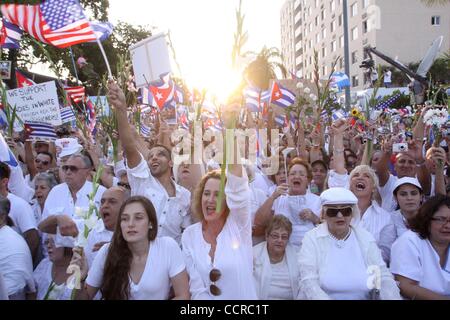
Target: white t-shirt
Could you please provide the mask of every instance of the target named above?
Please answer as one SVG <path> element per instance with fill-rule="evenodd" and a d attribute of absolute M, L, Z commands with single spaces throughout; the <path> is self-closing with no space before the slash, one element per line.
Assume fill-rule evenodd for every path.
<path fill-rule="evenodd" d="M 443 295 L 450 296 L 450 266 L 449 251 L 447 254 L 446 265 L 441 269 L 438 255 L 428 240 L 421 239 L 418 234 L 410 230 L 408 230 L 394 242 L 391 251 L 391 261 L 390 270 L 393 274 L 397 274 L 408 278 L 417 281 L 421 287 L 425 288 L 439 294 Z"/>
<path fill-rule="evenodd" d="M 275 201 L 272 208 L 275 214 L 280 214 L 285 216 L 292 222 L 292 232 L 288 243 L 298 247 L 301 246 L 301 242 L 306 232 L 314 228 L 314 224 L 311 221 L 300 219 L 299 212 L 304 209 L 311 209 L 315 215 L 319 217 L 320 216 L 321 206 L 320 197 L 314 194 L 308 192 L 304 195 L 290 196 L 280 196 Z"/>
<path fill-rule="evenodd" d="M 367 300 L 369 292 L 367 285 L 368 275 L 366 271 L 366 266 L 362 255 L 361 248 L 353 231 L 341 247 L 336 246 L 333 240 L 326 258 L 325 263 L 324 270 L 321 274 L 320 281 L 320 285 L 330 298 L 336 300 Z"/>
<path fill-rule="evenodd" d="M 386 71 L 384 74 L 384 81 L 385 83 L 389 83 L 391 82 L 391 78 L 392 72 L 390 71 Z"/>
<path fill-rule="evenodd" d="M 26 288 L 26 291 L 31 292 L 35 292 L 35 287 L 32 274 L 33 272 L 33 267 L 31 255 L 29 248 L 26 242 L 18 233 L 8 226 L 4 226 L 0 228 L 0 270 L 3 276 L 8 293 L 8 295 L 12 295 Z"/>
<path fill-rule="evenodd" d="M 37 286 L 37 300 L 44 300 L 47 294 L 47 300 L 70 300 L 71 296 L 72 290 L 68 289 L 64 283 L 58 285 L 53 282 L 52 277 L 52 268 L 53 264 L 47 257 L 41 261 L 34 271 L 33 274 L 34 279 Z"/>
<path fill-rule="evenodd" d="M 168 299 L 171 282 L 169 280 L 185 270 L 186 266 L 180 249 L 177 243 L 171 237 L 158 237 L 150 243 L 149 251 L 144 271 L 138 284 L 136 284 L 130 279 L 130 300 L 163 300 Z M 102 247 L 95 258 L 86 280 L 87 284 L 96 288 L 100 288 L 102 284 L 104 266 L 110 245 L 108 244 Z"/>
<path fill-rule="evenodd" d="M 294 300 L 293 291 L 291 285 L 290 276 L 285 254 L 281 262 L 275 264 L 271 264 L 271 279 L 268 294 L 268 300 Z"/>
<path fill-rule="evenodd" d="M 33 229 L 37 229 L 37 225 L 35 217 L 32 209 L 30 205 L 26 201 L 19 197 L 9 192 L 7 197 L 11 204 L 11 208 L 9 213 L 9 217 L 11 218 L 14 223 L 13 229 L 17 231 L 20 234 L 22 234 L 29 230 Z"/>
<path fill-rule="evenodd" d="M 391 174 L 390 173 L 388 181 L 386 183 L 383 187 L 378 187 L 378 190 L 382 200 L 382 208 L 387 211 L 390 212 L 394 211 L 397 207 L 397 203 L 394 197 L 393 193 L 395 185 L 398 179 L 398 177 Z"/>
<path fill-rule="evenodd" d="M 87 245 L 85 249 L 86 256 L 88 267 L 92 267 L 91 266 L 94 260 L 99 251 L 93 251 L 95 244 L 102 242 L 110 242 L 112 238 L 114 232 L 106 229 L 104 225 L 102 220 L 99 220 L 96 225 L 91 231 L 88 236 L 87 241 Z"/>

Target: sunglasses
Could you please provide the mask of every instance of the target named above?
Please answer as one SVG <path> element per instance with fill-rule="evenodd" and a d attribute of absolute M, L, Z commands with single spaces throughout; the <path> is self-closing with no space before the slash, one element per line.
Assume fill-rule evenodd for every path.
<path fill-rule="evenodd" d="M 221 295 L 221 289 L 216 286 L 215 282 L 219 280 L 221 276 L 221 271 L 215 268 L 211 270 L 209 276 L 211 282 L 212 282 L 210 286 L 210 292 L 215 296 Z"/>
<path fill-rule="evenodd" d="M 122 182 L 118 182 L 117 185 L 118 186 L 131 190 L 131 188 L 129 184 L 127 183 Z"/>
<path fill-rule="evenodd" d="M 353 213 L 352 207 L 345 207 L 341 208 L 327 208 L 326 211 L 326 215 L 331 218 L 335 217 L 337 216 L 339 212 L 345 217 L 348 217 L 352 215 L 352 211 Z"/>
<path fill-rule="evenodd" d="M 88 169 L 86 168 L 79 168 L 75 166 L 69 165 L 64 165 L 61 167 L 64 172 L 66 172 L 70 170 L 71 172 L 76 173 L 80 170 L 83 169 Z"/>
<path fill-rule="evenodd" d="M 37 159 L 35 159 L 35 163 L 40 164 L 38 163 L 42 163 L 44 165 L 48 165 L 49 163 L 49 161 Z"/>

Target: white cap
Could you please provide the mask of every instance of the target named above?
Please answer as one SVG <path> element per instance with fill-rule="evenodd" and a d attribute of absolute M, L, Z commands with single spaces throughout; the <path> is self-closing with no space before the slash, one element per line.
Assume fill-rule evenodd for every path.
<path fill-rule="evenodd" d="M 422 191 L 423 191 L 423 189 L 420 183 L 417 178 L 407 177 L 401 177 L 403 178 L 399 178 L 396 182 L 393 189 L 393 193 L 395 193 L 397 189 L 401 186 L 405 184 L 411 184 L 417 187 Z"/>
<path fill-rule="evenodd" d="M 321 204 L 322 206 L 327 205 L 350 204 L 357 204 L 358 200 L 354 194 L 349 190 L 345 188 L 337 187 L 333 188 L 331 188 L 324 191 L 320 196 Z"/>
<path fill-rule="evenodd" d="M 61 152 L 59 153 L 58 158 L 62 158 L 79 152 L 84 148 L 78 143 L 78 140 L 74 138 L 61 138 L 63 139 L 59 139 L 55 140 L 55 145 L 60 148 L 61 148 Z"/>

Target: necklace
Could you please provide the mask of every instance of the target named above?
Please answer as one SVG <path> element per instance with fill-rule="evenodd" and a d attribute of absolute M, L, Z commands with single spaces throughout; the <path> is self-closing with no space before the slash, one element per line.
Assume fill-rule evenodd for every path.
<path fill-rule="evenodd" d="M 346 235 L 343 239 L 339 239 L 334 236 L 331 232 L 329 234 L 332 240 L 333 239 L 335 243 L 335 245 L 339 248 L 343 248 L 343 247 L 345 244 L 345 242 L 349 237 L 351 233 L 351 229 L 349 229 L 348 233 Z"/>

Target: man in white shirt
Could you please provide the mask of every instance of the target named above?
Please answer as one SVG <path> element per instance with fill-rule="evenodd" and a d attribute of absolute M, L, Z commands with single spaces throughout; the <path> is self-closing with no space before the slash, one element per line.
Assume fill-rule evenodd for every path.
<path fill-rule="evenodd" d="M 384 85 L 386 88 L 390 88 L 392 83 L 391 77 L 392 75 L 392 71 L 391 73 L 390 69 L 386 69 L 386 71 L 384 73 Z"/>
<path fill-rule="evenodd" d="M 87 239 L 87 246 L 85 250 L 88 266 L 90 267 L 100 248 L 105 244 L 111 241 L 116 225 L 121 205 L 123 204 L 130 195 L 130 192 L 124 188 L 115 186 L 110 188 L 103 193 L 99 213 L 102 219 L 91 231 Z"/>
<path fill-rule="evenodd" d="M 93 189 L 93 183 L 87 180 L 92 165 L 88 157 L 80 154 L 74 154 L 68 159 L 62 167 L 66 181 L 54 187 L 50 192 L 46 200 L 39 228 L 42 232 L 56 234 L 55 226 L 60 226 L 55 222 L 59 215 L 65 215 L 75 220 L 79 219 L 75 216 L 75 208 L 80 208 L 86 211 L 89 207 L 89 195 Z M 99 208 L 102 195 L 106 189 L 100 185 L 95 195 L 94 200 L 95 205 Z"/>
<path fill-rule="evenodd" d="M 168 236 L 174 238 L 180 245 L 181 239 L 181 235 L 184 229 L 191 224 L 191 219 L 189 211 L 190 201 L 190 192 L 186 189 L 178 185 L 173 181 L 171 171 L 173 164 L 171 157 L 171 151 L 165 146 L 161 145 L 157 145 L 151 148 L 146 159 L 138 150 L 138 146 L 132 133 L 127 116 L 127 108 L 124 95 L 120 88 L 115 83 L 110 83 L 108 99 L 116 108 L 118 122 L 119 134 L 127 161 L 127 172 L 132 195 L 141 195 L 150 199 L 156 210 L 159 227 L 158 230 L 158 236 Z"/>
<path fill-rule="evenodd" d="M 0 162 L 0 195 L 8 198 L 11 204 L 10 207 L 9 216 L 14 224 L 13 229 L 17 232 L 22 235 L 28 245 L 34 261 L 37 257 L 39 245 L 39 235 L 32 208 L 25 200 L 13 194 L 8 192 L 8 185 L 11 172 L 10 168 L 5 162 Z"/>

